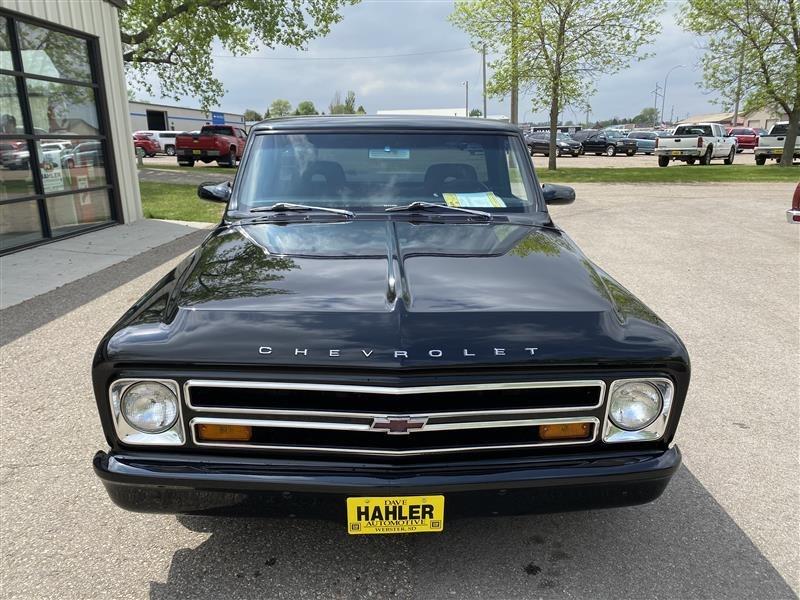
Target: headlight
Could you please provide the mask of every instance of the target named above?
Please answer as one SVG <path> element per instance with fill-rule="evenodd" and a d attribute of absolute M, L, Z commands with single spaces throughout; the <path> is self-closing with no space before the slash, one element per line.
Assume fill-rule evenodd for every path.
<path fill-rule="evenodd" d="M 134 384 L 127 389 L 123 394 L 120 405 L 122 416 L 129 425 L 139 431 L 150 434 L 157 434 L 168 430 L 175 424 L 178 414 L 178 401 L 174 392 L 164 384 L 152 381 L 147 381 Z"/>
<path fill-rule="evenodd" d="M 663 401 L 661 394 L 655 386 L 647 382 L 639 381 L 624 383 L 615 387 L 609 400 L 610 404 L 608 414 L 610 420 L 619 428 L 628 431 L 635 431 L 646 428 L 658 417 L 661 412 Z"/>

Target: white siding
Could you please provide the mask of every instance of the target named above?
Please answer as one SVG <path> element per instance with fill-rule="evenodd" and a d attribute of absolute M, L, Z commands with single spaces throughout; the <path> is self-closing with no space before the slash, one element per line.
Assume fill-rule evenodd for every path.
<path fill-rule="evenodd" d="M 122 58 L 122 50 L 117 17 L 117 8 L 105 0 L 0 0 L 0 7 L 82 32 L 98 38 L 110 127 L 109 136 L 116 162 L 118 189 L 122 205 L 124 222 L 131 222 L 142 217 L 141 202 L 131 136 L 126 83 Z"/>
<path fill-rule="evenodd" d="M 211 114 L 196 108 L 188 108 L 142 102 L 130 102 L 130 119 L 134 131 L 152 129 L 147 126 L 146 110 L 161 111 L 167 113 L 167 128 L 174 126 L 175 131 L 186 131 L 199 130 L 205 123 L 210 123 L 212 119 Z M 243 126 L 245 125 L 244 117 L 240 114 L 224 112 L 225 124 Z"/>

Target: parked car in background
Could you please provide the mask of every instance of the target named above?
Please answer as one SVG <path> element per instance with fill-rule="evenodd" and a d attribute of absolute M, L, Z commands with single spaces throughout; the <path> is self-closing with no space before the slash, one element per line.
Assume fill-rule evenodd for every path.
<path fill-rule="evenodd" d="M 536 131 L 526 135 L 525 140 L 531 155 L 538 154 L 549 156 L 550 146 L 550 131 Z M 561 132 L 557 132 L 556 137 L 557 153 L 559 157 L 565 154 L 571 155 L 576 157 L 580 155 L 582 147 L 581 143 L 574 140 L 569 134 Z"/>
<path fill-rule="evenodd" d="M 3 160 L 3 165 L 10 170 L 24 169 L 28 169 L 30 164 L 30 153 L 26 144 L 22 146 L 17 146 L 17 150 L 7 150 Z M 71 143 L 63 141 L 53 141 L 51 142 L 42 142 L 38 146 L 41 153 L 40 160 L 44 157 L 60 164 L 60 157 L 71 148 Z"/>
<path fill-rule="evenodd" d="M 610 130 L 583 130 L 573 133 L 573 138 L 581 142 L 584 154 L 592 152 L 597 155 L 605 154 L 608 156 L 614 156 L 619 153 L 623 153 L 629 156 L 633 156 L 637 150 L 636 140 L 630 140 L 618 131 Z"/>
<path fill-rule="evenodd" d="M 737 152 L 741 152 L 745 149 L 754 149 L 758 144 L 759 134 L 754 129 L 742 127 L 734 127 L 727 130 L 728 134 L 732 136 L 736 139 L 737 147 Z"/>
<path fill-rule="evenodd" d="M 794 192 L 791 209 L 787 210 L 787 220 L 789 223 L 800 224 L 800 184 L 799 182 Z"/>
<path fill-rule="evenodd" d="M 632 131 L 628 134 L 627 138 L 635 140 L 637 147 L 637 152 L 649 155 L 653 154 L 655 150 L 656 142 L 659 136 L 657 132 L 651 131 Z"/>
<path fill-rule="evenodd" d="M 175 142 L 177 161 L 180 166 L 193 166 L 195 161 L 199 160 L 206 164 L 215 161 L 221 166 L 233 167 L 242 156 L 247 136 L 243 129 L 226 125 L 208 125 L 201 128 L 200 133 L 184 134 L 177 135 Z"/>
<path fill-rule="evenodd" d="M 146 157 L 154 157 L 157 153 L 161 152 L 161 147 L 158 141 L 153 137 L 145 134 L 137 133 L 133 135 L 133 141 L 135 149 L 141 149 Z"/>
<path fill-rule="evenodd" d="M 92 140 L 77 144 L 69 154 L 65 154 L 62 161 L 66 168 L 90 166 L 103 166 L 104 162 L 101 142 L 96 140 Z"/>
<path fill-rule="evenodd" d="M 754 150 L 755 156 L 755 161 L 757 165 L 764 165 L 768 159 L 779 161 L 783 154 L 786 135 L 788 132 L 788 120 L 774 124 L 766 136 L 760 136 L 757 146 Z M 795 142 L 793 158 L 800 158 L 800 135 L 798 135 Z"/>
<path fill-rule="evenodd" d="M 694 124 L 683 124 L 676 127 L 671 136 L 662 137 L 658 138 L 655 153 L 658 157 L 658 163 L 660 167 L 667 167 L 671 161 L 681 161 L 692 165 L 698 162 L 702 165 L 709 165 L 714 158 L 724 158 L 724 164 L 729 165 L 733 163 L 736 151 L 736 143 L 735 138 L 729 135 L 723 126 L 717 123 L 698 123 Z"/>
<path fill-rule="evenodd" d="M 149 136 L 156 140 L 162 149 L 160 151 L 169 156 L 175 156 L 175 140 L 178 135 L 184 134 L 187 132 L 178 132 L 169 130 L 165 131 L 157 130 L 145 130 L 134 132 L 135 135 L 140 134 Z"/>

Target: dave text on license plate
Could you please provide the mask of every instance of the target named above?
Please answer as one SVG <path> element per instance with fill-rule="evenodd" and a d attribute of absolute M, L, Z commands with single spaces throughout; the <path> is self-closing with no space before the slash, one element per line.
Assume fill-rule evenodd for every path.
<path fill-rule="evenodd" d="M 348 533 L 353 534 L 388 534 L 434 532 L 443 531 L 444 507 L 444 496 L 440 495 L 428 496 L 378 497 L 361 497 L 347 498 Z"/>

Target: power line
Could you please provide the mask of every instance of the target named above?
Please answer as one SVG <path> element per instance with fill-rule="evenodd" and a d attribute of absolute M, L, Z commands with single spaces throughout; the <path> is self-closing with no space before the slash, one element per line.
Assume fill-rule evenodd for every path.
<path fill-rule="evenodd" d="M 435 54 L 460 52 L 468 50 L 474 50 L 470 47 L 453 49 L 434 50 L 422 52 L 398 54 L 384 55 L 353 56 L 331 57 L 309 57 L 305 56 L 297 57 L 283 57 L 249 56 L 219 55 L 211 55 L 215 58 L 232 58 L 252 60 L 281 61 L 333 61 L 364 60 L 394 58 L 412 57 Z"/>

